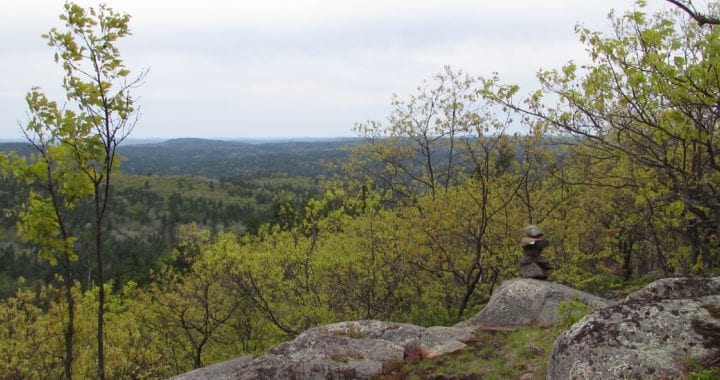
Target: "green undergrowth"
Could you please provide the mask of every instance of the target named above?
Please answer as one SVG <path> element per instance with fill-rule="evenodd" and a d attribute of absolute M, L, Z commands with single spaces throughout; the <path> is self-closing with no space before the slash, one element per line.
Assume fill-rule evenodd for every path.
<path fill-rule="evenodd" d="M 403 379 L 503 379 L 518 378 L 525 375 L 533 379 L 545 379 L 547 370 L 547 363 L 556 337 L 563 332 L 563 328 L 531 328 L 527 327 L 512 331 L 484 331 L 478 332 L 475 339 L 463 350 L 431 359 L 408 358 L 404 361 L 386 364 L 384 373 L 376 378 L 386 380 Z"/>
<path fill-rule="evenodd" d="M 715 380 L 720 379 L 720 367 L 716 367 L 712 368 L 707 368 L 699 367 L 694 369 L 685 377 L 689 380 Z"/>

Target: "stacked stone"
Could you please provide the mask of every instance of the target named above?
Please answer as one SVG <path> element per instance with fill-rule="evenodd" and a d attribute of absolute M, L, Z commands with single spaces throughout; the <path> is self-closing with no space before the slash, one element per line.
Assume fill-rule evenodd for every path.
<path fill-rule="evenodd" d="M 545 239 L 543 233 L 539 227 L 532 225 L 524 228 L 524 236 L 521 242 L 521 246 L 523 250 L 523 255 L 519 262 L 519 275 L 523 278 L 530 278 L 544 280 L 548 279 L 548 270 L 553 269 L 547 258 L 542 255 L 542 250 L 546 247 L 548 243 Z"/>

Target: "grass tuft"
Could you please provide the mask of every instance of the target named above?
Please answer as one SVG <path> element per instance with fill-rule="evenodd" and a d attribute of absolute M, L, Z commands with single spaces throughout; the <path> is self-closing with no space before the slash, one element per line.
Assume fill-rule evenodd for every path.
<path fill-rule="evenodd" d="M 547 364 L 555 339 L 564 330 L 560 328 L 522 328 L 514 331 L 489 331 L 479 332 L 474 340 L 463 350 L 435 358 L 418 361 L 395 362 L 392 366 L 386 366 L 384 371 L 377 379 L 388 380 L 393 379 L 413 379 L 436 378 L 463 379 L 499 379 L 518 378 L 522 376 L 534 379 L 545 379 L 547 368 Z"/>

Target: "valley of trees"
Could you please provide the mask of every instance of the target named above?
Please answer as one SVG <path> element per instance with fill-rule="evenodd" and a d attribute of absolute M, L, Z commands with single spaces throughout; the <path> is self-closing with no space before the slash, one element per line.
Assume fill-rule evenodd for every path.
<path fill-rule="evenodd" d="M 176 140 L 147 146 L 121 144 L 134 125 L 136 106 L 130 92 L 138 82 L 124 66 L 114 43 L 127 34 L 129 17 L 103 7 L 91 11 L 69 3 L 62 17 L 67 31 L 54 30 L 46 36 L 67 73 L 63 82 L 72 105 L 60 106 L 34 88 L 27 97 L 30 119 L 25 126 L 28 143 L 1 146 L 0 220 L 0 378 L 162 378 L 249 353 L 258 354 L 312 326 L 343 320 L 380 319 L 428 325 L 450 325 L 477 313 L 501 281 L 515 276 L 523 226 L 539 224 L 551 243 L 545 252 L 557 269 L 550 276 L 555 281 L 608 297 L 622 294 L 660 276 L 718 274 L 720 265 L 720 30 L 673 7 L 651 16 L 639 1 L 635 11 L 609 17 L 613 32 L 604 35 L 578 26 L 577 33 L 593 62 L 583 67 L 571 62 L 559 69 L 539 72 L 539 90 L 528 93 L 495 77 L 478 78 L 449 67 L 419 86 L 415 93 L 394 97 L 388 120 L 357 123 L 358 140 L 261 144 Z M 78 68 L 90 59 L 106 60 L 87 69 L 100 81 L 88 80 Z"/>

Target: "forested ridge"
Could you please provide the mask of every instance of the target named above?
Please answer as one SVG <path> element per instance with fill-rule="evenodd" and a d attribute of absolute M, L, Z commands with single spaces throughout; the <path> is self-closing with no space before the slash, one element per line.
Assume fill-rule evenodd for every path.
<path fill-rule="evenodd" d="M 29 144 L 3 144 L 0 155 L 2 226 L 1 232 L 0 378 L 161 378 L 248 353 L 257 354 L 312 327 L 343 320 L 380 319 L 430 326 L 455 324 L 479 311 L 502 280 L 515 277 L 523 226 L 540 225 L 550 243 L 544 253 L 555 268 L 551 280 L 604 296 L 621 295 L 657 277 L 717 274 L 720 270 L 720 43 L 720 28 L 696 22 L 680 9 L 668 8 L 652 16 L 639 1 L 634 11 L 609 17 L 613 32 L 603 34 L 577 26 L 577 33 L 593 62 L 538 72 L 539 89 L 527 94 L 495 76 L 479 77 L 448 67 L 407 95 L 394 96 L 387 120 L 356 123 L 357 140 L 255 144 L 185 139 L 146 145 L 124 145 L 121 138 L 135 108 L 126 81 L 120 81 L 118 97 L 108 96 L 104 83 L 129 77 L 112 43 L 126 32 L 129 18 L 105 8 L 91 12 L 73 4 L 66 5 L 67 36 L 55 30 L 45 37 L 59 49 L 68 78 L 64 83 L 77 108 L 61 108 L 35 88 L 27 95 L 30 119 L 25 129 Z M 72 66 L 87 58 L 72 41 L 73 33 L 87 33 L 100 23 L 113 31 L 86 39 L 109 62 L 95 66 L 108 80 L 84 82 Z"/>
<path fill-rule="evenodd" d="M 120 150 L 123 155 L 122 173 L 115 185 L 111 221 L 117 231 L 108 241 L 110 261 L 109 269 L 120 285 L 130 279 L 146 284 L 151 270 L 157 270 L 162 260 L 167 258 L 176 244 L 179 225 L 192 224 L 215 231 L 256 232 L 261 224 L 278 222 L 281 207 L 293 206 L 301 209 L 307 200 L 322 193 L 320 178 L 332 176 L 331 164 L 347 154 L 345 142 L 247 144 L 231 142 L 219 147 L 216 141 L 193 139 L 192 145 L 186 145 L 187 140 L 173 140 L 158 144 L 131 145 Z M 8 212 L 2 220 L 3 233 L 6 237 L 2 245 L 3 260 L 0 272 L 2 297 L 13 295 L 17 286 L 17 277 L 22 276 L 27 283 L 43 283 L 46 279 L 48 265 L 33 253 L 32 247 L 22 245 L 15 236 L 15 210 L 19 208 L 30 190 L 29 186 L 13 181 L 3 181 L 0 191 L 3 195 L 2 208 Z M 0 152 L 16 152 L 29 155 L 33 149 L 29 143 L 0 143 Z M 264 160 L 243 160 L 244 157 L 260 155 Z M 163 170 L 157 162 L 163 163 L 168 170 Z M 87 275 L 80 277 L 87 279 L 91 277 L 86 268 Z M 232 170 L 237 170 L 234 175 L 227 173 Z"/>
<path fill-rule="evenodd" d="M 266 176 L 277 174 L 318 178 L 322 176 L 327 177 L 330 170 L 324 163 L 330 164 L 346 157 L 348 153 L 346 148 L 354 144 L 356 139 L 341 139 L 325 141 L 319 140 L 314 142 L 296 141 L 250 143 L 231 141 L 217 141 L 197 139 L 176 139 L 157 144 L 130 145 L 120 149 L 121 154 L 128 158 L 122 167 L 122 171 L 137 174 L 186 175 L 214 178 L 250 178 L 254 176 Z"/>

